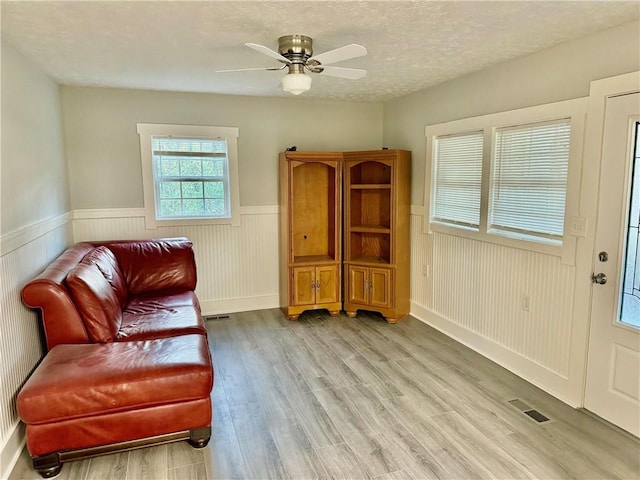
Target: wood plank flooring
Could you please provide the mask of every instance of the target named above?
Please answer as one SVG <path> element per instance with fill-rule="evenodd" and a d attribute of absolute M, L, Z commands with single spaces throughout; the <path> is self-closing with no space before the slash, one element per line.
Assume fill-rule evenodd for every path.
<path fill-rule="evenodd" d="M 276 309 L 232 314 L 229 319 L 207 321 L 215 372 L 213 437 L 208 447 L 198 451 L 183 442 L 65 464 L 59 479 L 315 479 L 369 479 L 382 480 L 447 478 L 456 479 L 495 478 L 500 479 L 559 478 L 566 479 L 640 479 L 640 442 L 617 429 L 569 407 L 474 352 L 412 318 L 391 326 L 375 314 L 360 314 L 358 318 L 333 317 L 321 312 L 307 312 L 296 322 L 290 322 Z M 507 401 L 517 398 L 552 419 L 539 425 Z M 10 479 L 32 479 L 40 477 L 31 470 L 28 456 L 23 454 Z"/>

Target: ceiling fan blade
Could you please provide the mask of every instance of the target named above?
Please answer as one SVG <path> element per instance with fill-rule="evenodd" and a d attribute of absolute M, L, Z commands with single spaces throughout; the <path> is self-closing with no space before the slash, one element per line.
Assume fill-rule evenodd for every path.
<path fill-rule="evenodd" d="M 243 72 L 244 71 L 278 71 L 283 69 L 287 66 L 285 65 L 281 66 L 283 67 L 266 67 L 250 68 L 236 69 L 216 70 L 216 73 Z"/>
<path fill-rule="evenodd" d="M 308 60 L 314 60 L 323 65 L 330 64 L 366 55 L 367 51 L 365 47 L 357 44 L 351 44 L 331 50 L 312 57 Z"/>
<path fill-rule="evenodd" d="M 261 53 L 276 59 L 287 64 L 291 63 L 287 58 L 281 55 L 275 51 L 265 46 L 259 44 L 251 43 L 245 43 L 246 46 L 255 50 Z"/>
<path fill-rule="evenodd" d="M 366 70 L 357 69 L 340 67 L 328 66 L 324 66 L 318 67 L 323 70 L 318 74 L 342 78 L 353 79 L 353 80 L 363 78 L 367 74 Z"/>

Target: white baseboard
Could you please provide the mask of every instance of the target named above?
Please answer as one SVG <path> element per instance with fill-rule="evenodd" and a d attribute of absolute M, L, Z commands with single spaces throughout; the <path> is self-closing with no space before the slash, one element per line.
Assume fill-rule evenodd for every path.
<path fill-rule="evenodd" d="M 235 298 L 231 299 L 208 301 L 200 301 L 203 316 L 208 316 L 255 310 L 279 308 L 279 295 L 275 294 L 255 297 Z"/>
<path fill-rule="evenodd" d="M 411 302 L 411 315 L 432 327 L 498 364 L 574 408 L 579 407 L 581 403 L 581 392 L 573 387 L 568 379 L 552 371 L 530 359 L 501 345 L 494 341 L 458 325 L 418 304 Z"/>
<path fill-rule="evenodd" d="M 24 425 L 22 422 L 18 422 L 4 444 L 0 453 L 0 479 L 7 479 L 11 473 L 19 458 L 24 447 L 26 439 L 24 429 Z"/>

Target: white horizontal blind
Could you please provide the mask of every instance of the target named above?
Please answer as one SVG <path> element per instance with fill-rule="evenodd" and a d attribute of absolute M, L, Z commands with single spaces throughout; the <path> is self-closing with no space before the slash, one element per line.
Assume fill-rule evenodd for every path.
<path fill-rule="evenodd" d="M 196 218 L 225 218 L 230 216 L 229 180 L 227 149 L 226 139 L 208 139 L 161 137 L 153 136 L 152 141 L 152 151 L 157 219 Z"/>
<path fill-rule="evenodd" d="M 571 131 L 570 118 L 556 121 L 503 128 L 496 130 L 495 145 L 495 156 L 492 163 L 492 180 L 490 188 L 489 219 L 489 230 L 494 233 L 502 231 L 548 239 L 560 243 L 563 234 Z"/>
<path fill-rule="evenodd" d="M 435 160 L 432 211 L 432 221 L 469 227 L 477 230 L 479 226 L 483 154 L 483 131 L 469 133 L 441 136 L 436 137 L 434 143 L 434 156 Z"/>

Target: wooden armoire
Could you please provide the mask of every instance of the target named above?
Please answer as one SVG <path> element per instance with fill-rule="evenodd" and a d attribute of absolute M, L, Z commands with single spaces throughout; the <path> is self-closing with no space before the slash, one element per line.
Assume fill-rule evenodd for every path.
<path fill-rule="evenodd" d="M 350 316 L 356 316 L 358 310 L 378 311 L 390 324 L 399 321 L 409 313 L 410 205 L 411 153 L 403 150 L 377 150 L 356 152 L 283 152 L 280 156 L 280 305 L 287 318 L 294 320 L 305 310 L 326 309 L 335 317 L 342 309 Z"/>

